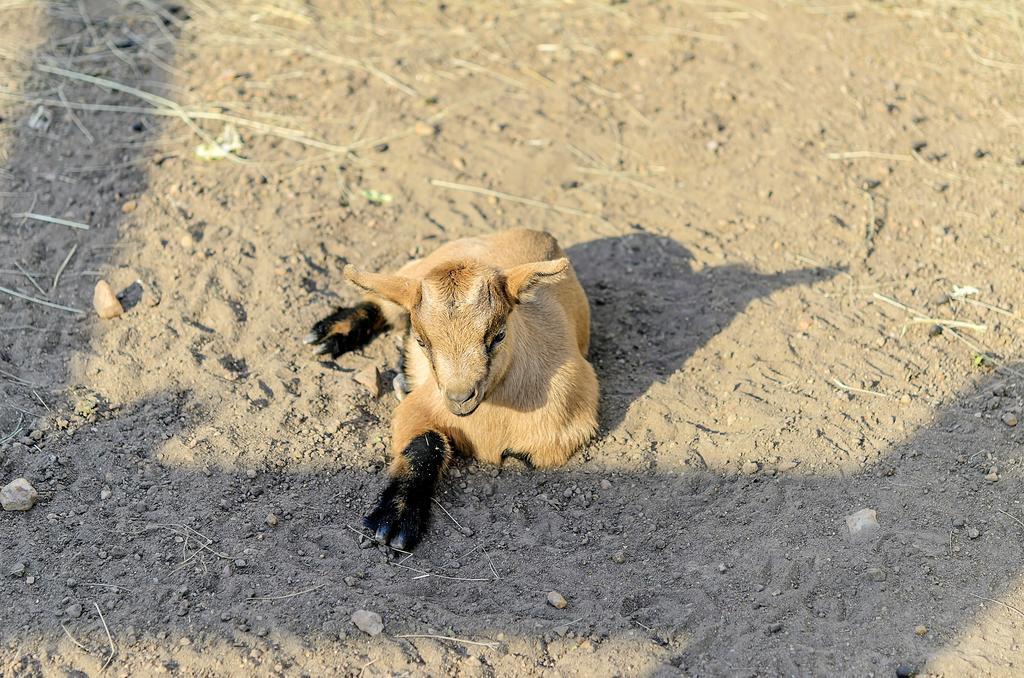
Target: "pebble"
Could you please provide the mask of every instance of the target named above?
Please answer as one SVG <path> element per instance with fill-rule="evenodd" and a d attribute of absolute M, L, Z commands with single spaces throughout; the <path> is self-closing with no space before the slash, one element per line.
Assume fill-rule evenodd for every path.
<path fill-rule="evenodd" d="M 355 626 L 365 633 L 371 636 L 375 636 L 381 633 L 384 627 L 381 616 L 374 612 L 360 609 L 354 612 L 351 617 L 351 620 Z"/>
<path fill-rule="evenodd" d="M 866 508 L 846 517 L 846 522 L 851 540 L 855 542 L 867 540 L 874 536 L 879 531 L 880 527 L 876 517 L 876 510 Z"/>
<path fill-rule="evenodd" d="M 614 553 L 611 558 L 612 558 L 613 562 L 620 564 L 625 563 L 626 559 L 626 555 L 624 550 L 621 550 Z"/>
<path fill-rule="evenodd" d="M 1008 412 L 1003 414 L 1001 418 L 1003 423 L 1010 427 L 1015 427 L 1019 422 L 1018 416 L 1012 412 Z"/>
<path fill-rule="evenodd" d="M 967 536 L 971 539 L 976 539 L 980 537 L 980 531 L 976 528 L 972 527 L 967 530 Z"/>
<path fill-rule="evenodd" d="M 771 633 L 777 633 L 781 631 L 784 625 L 780 622 L 772 622 L 768 627 L 768 631 Z"/>
<path fill-rule="evenodd" d="M 356 578 L 352 576 L 346 576 L 343 580 L 346 585 L 350 587 L 354 587 L 357 582 Z"/>
<path fill-rule="evenodd" d="M 886 580 L 887 576 L 886 572 L 880 568 L 876 567 L 870 567 L 866 571 L 870 579 L 877 582 L 883 582 Z"/>
<path fill-rule="evenodd" d="M 65 613 L 70 617 L 75 618 L 79 618 L 83 613 L 83 606 L 78 603 L 74 603 L 66 608 Z"/>
<path fill-rule="evenodd" d="M 986 481 L 991 482 L 997 482 L 1000 478 L 999 474 L 993 470 L 985 476 Z"/>
<path fill-rule="evenodd" d="M 896 678 L 912 678 L 917 675 L 917 668 L 913 665 L 906 663 L 901 663 L 895 668 Z"/>
<path fill-rule="evenodd" d="M 236 559 L 234 562 L 235 567 L 240 568 L 244 568 L 247 566 L 247 562 L 243 559 Z"/>
<path fill-rule="evenodd" d="M 108 499 L 112 496 L 112 491 L 109 486 L 105 486 L 101 489 L 100 496 L 100 500 L 104 501 Z"/>
<path fill-rule="evenodd" d="M 279 522 L 278 517 L 273 513 L 268 513 L 265 518 L 265 521 L 268 526 L 273 527 L 277 526 Z"/>
<path fill-rule="evenodd" d="M 99 280 L 96 284 L 93 297 L 93 306 L 98 316 L 103 319 L 111 319 L 122 315 L 124 311 L 123 306 L 108 283 L 104 280 Z"/>
<path fill-rule="evenodd" d="M 137 200 L 129 200 L 122 204 L 121 209 L 122 213 L 129 214 L 133 212 L 137 209 L 138 205 Z"/>
<path fill-rule="evenodd" d="M 929 630 L 925 625 L 919 625 L 915 627 L 914 631 L 917 636 L 922 637 L 927 634 Z"/>
<path fill-rule="evenodd" d="M 26 583 L 30 585 L 35 583 L 37 577 L 30 575 L 25 578 Z"/>
<path fill-rule="evenodd" d="M 38 494 L 31 484 L 24 478 L 18 478 L 0 489 L 0 504 L 5 511 L 25 511 L 31 509 L 35 504 L 38 498 Z"/>
<path fill-rule="evenodd" d="M 547 603 L 557 609 L 564 609 L 568 606 L 568 602 L 559 591 L 551 591 L 547 593 Z"/>
<path fill-rule="evenodd" d="M 248 469 L 246 472 L 246 477 L 250 479 L 255 479 L 257 476 L 257 472 L 253 469 Z"/>
<path fill-rule="evenodd" d="M 611 48 L 606 52 L 605 56 L 608 61 L 613 64 L 618 64 L 624 62 L 628 56 L 624 50 L 617 48 Z"/>
<path fill-rule="evenodd" d="M 381 392 L 380 374 L 377 365 L 370 365 L 358 372 L 353 377 L 354 381 L 365 387 L 374 398 L 378 397 Z"/>
<path fill-rule="evenodd" d="M 741 470 L 745 475 L 752 475 L 757 473 L 759 469 L 759 465 L 753 461 L 747 461 L 742 465 Z"/>
<path fill-rule="evenodd" d="M 17 562 L 10 568 L 9 573 L 10 577 L 20 578 L 24 576 L 27 570 L 25 563 L 21 562 Z"/>
<path fill-rule="evenodd" d="M 417 121 L 414 126 L 414 132 L 419 136 L 425 137 L 434 135 L 437 130 L 435 126 L 423 121 Z"/>
<path fill-rule="evenodd" d="M 611 489 L 612 485 L 610 481 L 606 479 L 602 479 L 600 483 L 600 486 L 602 490 L 607 490 Z"/>

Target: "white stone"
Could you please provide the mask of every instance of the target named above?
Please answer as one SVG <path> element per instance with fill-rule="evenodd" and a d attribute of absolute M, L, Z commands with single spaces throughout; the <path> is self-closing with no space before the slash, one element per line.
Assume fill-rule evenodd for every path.
<path fill-rule="evenodd" d="M 865 508 L 846 517 L 846 522 L 849 532 L 851 540 L 855 542 L 864 541 L 874 537 L 881 528 L 876 518 L 876 510 Z"/>
<path fill-rule="evenodd" d="M 384 627 L 381 616 L 377 613 L 365 610 L 357 610 L 352 614 L 351 619 L 357 628 L 371 636 L 375 636 L 381 633 Z"/>
<path fill-rule="evenodd" d="M 11 511 L 25 511 L 31 509 L 35 504 L 38 498 L 38 494 L 31 484 L 24 478 L 18 478 L 0 489 L 0 504 L 4 510 Z"/>

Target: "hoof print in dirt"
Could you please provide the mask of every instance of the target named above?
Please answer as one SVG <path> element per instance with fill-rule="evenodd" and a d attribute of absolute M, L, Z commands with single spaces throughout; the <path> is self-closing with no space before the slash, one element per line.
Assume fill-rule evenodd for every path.
<path fill-rule="evenodd" d="M 391 482 L 385 489 L 372 512 L 364 518 L 363 523 L 366 528 L 374 533 L 374 537 L 378 542 L 389 545 L 398 550 L 412 550 L 426 533 L 429 517 L 429 495 L 414 496 L 398 482 Z"/>
<path fill-rule="evenodd" d="M 337 358 L 343 354 L 363 347 L 385 328 L 386 322 L 379 306 L 370 302 L 363 302 L 351 308 L 339 308 L 329 315 L 316 323 L 308 336 L 304 339 L 304 343 L 317 346 L 316 355 L 328 355 L 332 358 Z"/>

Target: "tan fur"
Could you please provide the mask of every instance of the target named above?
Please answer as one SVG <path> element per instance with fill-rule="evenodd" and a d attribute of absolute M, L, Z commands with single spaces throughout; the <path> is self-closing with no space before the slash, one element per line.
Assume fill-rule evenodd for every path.
<path fill-rule="evenodd" d="M 392 449 L 399 453 L 417 436 L 432 429 L 451 437 L 457 449 L 487 462 L 500 463 L 504 450 L 526 453 L 537 467 L 560 466 L 595 433 L 597 425 L 598 384 L 593 368 L 585 358 L 589 343 L 589 304 L 572 268 L 555 239 L 546 233 L 529 230 L 514 230 L 450 242 L 421 260 L 410 262 L 393 275 L 362 273 L 346 266 L 345 276 L 371 293 L 367 297 L 381 305 L 392 327 L 412 326 L 406 349 L 406 375 L 410 392 L 394 412 Z M 450 397 L 477 390 L 471 415 L 455 415 Z M 506 336 L 489 357 L 485 347 L 504 325 Z M 392 472 L 401 474 L 405 467 L 398 453 Z"/>

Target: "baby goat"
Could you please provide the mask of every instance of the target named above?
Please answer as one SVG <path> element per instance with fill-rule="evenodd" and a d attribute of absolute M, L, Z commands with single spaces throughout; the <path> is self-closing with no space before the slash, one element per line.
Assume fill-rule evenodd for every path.
<path fill-rule="evenodd" d="M 367 291 L 363 301 L 352 308 L 340 308 L 316 324 L 306 342 L 321 345 L 317 353 L 335 357 L 363 346 L 388 328 L 408 329 L 404 344 L 403 376 L 407 394 L 395 410 L 392 428 L 393 460 L 389 469 L 389 480 L 376 505 L 363 522 L 379 540 L 400 549 L 414 547 L 425 531 L 434 489 L 456 451 L 496 465 L 506 456 L 516 456 L 534 467 L 559 467 L 594 434 L 597 424 L 598 386 L 595 373 L 587 358 L 590 312 L 587 299 L 568 259 L 553 237 L 543 232 L 521 229 L 454 241 L 390 274 L 360 272 L 348 264 L 344 277 Z"/>

